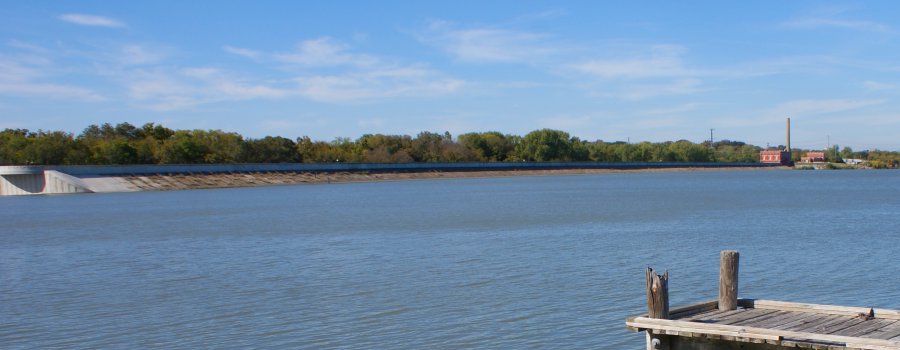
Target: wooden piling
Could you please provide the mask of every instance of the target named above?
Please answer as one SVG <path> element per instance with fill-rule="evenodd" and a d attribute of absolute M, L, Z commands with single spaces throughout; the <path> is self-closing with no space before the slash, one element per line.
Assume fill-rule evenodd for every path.
<path fill-rule="evenodd" d="M 669 310 L 668 285 L 668 272 L 666 271 L 663 275 L 659 275 L 654 272 L 652 268 L 648 267 L 646 271 L 647 295 L 648 317 L 654 319 L 669 319 L 670 315 Z M 647 333 L 647 350 L 670 350 L 670 340 L 668 335 L 652 334 L 649 330 Z"/>
<path fill-rule="evenodd" d="M 648 314 L 650 318 L 665 319 L 669 319 L 668 279 L 668 274 L 667 270 L 663 275 L 657 275 L 649 266 L 646 271 L 647 295 Z"/>
<path fill-rule="evenodd" d="M 735 310 L 737 307 L 739 262 L 739 252 L 732 250 L 727 250 L 720 253 L 720 270 L 719 289 L 718 310 Z"/>

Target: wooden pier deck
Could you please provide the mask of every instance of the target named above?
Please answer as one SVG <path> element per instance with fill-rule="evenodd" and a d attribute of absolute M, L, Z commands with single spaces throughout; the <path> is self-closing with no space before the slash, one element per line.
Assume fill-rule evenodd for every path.
<path fill-rule="evenodd" d="M 646 331 L 647 350 L 701 350 L 726 349 L 771 350 L 798 348 L 865 350 L 900 350 L 900 311 L 867 307 L 852 307 L 737 298 L 738 264 L 738 253 L 734 251 L 725 251 L 721 254 L 719 299 L 672 309 L 668 307 L 668 273 L 657 276 L 650 267 L 646 272 L 648 313 L 626 318 L 626 326 L 633 331 Z"/>
<path fill-rule="evenodd" d="M 724 348 L 724 342 L 750 343 L 740 348 L 751 349 L 803 348 L 822 349 L 869 349 L 873 350 L 900 349 L 900 311 L 881 309 L 797 303 L 765 300 L 739 299 L 737 310 L 718 310 L 718 301 L 711 301 L 670 310 L 670 319 L 655 319 L 642 315 L 628 318 L 626 324 L 632 331 L 646 331 L 658 335 L 674 335 L 696 343 L 706 343 L 712 348 Z M 671 348 L 691 348 L 676 345 Z M 749 344 L 760 344 L 756 348 Z"/>

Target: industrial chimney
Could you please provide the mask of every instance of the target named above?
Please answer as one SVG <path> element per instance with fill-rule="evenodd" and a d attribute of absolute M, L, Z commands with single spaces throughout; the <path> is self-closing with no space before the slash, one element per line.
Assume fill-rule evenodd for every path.
<path fill-rule="evenodd" d="M 785 151 L 791 151 L 790 136 L 791 138 L 790 125 L 790 119 L 789 116 L 786 120 L 786 145 Z"/>

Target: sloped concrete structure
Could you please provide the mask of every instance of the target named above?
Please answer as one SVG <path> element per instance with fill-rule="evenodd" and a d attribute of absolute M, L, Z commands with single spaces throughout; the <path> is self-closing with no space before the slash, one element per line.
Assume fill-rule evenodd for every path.
<path fill-rule="evenodd" d="M 44 194 L 73 193 L 86 193 L 93 192 L 81 179 L 53 170 L 45 170 L 41 167 L 35 166 L 5 166 L 0 168 L 0 195 L 21 195 Z"/>
<path fill-rule="evenodd" d="M 6 195 L 105 192 L 125 192 L 257 186 L 309 183 L 322 183 L 356 181 L 370 181 L 383 179 L 438 178 L 453 173 L 491 174 L 513 174 L 522 172 L 538 174 L 542 171 L 588 171 L 684 168 L 762 168 L 779 166 L 779 164 L 738 163 L 625 163 L 563 162 L 518 162 L 514 163 L 410 163 L 392 164 L 370 163 L 331 163 L 315 164 L 293 163 L 259 164 L 146 165 L 0 166 L 0 196 Z"/>

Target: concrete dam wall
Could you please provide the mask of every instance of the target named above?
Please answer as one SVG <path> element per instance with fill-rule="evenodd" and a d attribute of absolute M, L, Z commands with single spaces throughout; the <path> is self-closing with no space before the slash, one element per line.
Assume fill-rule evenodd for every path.
<path fill-rule="evenodd" d="M 78 178 L 55 170 L 43 170 L 23 168 L 3 169 L 9 167 L 0 167 L 0 195 L 19 195 L 61 193 L 84 193 L 93 192 L 85 182 Z"/>
<path fill-rule="evenodd" d="M 58 194 L 65 193 L 116 192 L 235 187 L 286 184 L 383 180 L 387 179 L 436 178 L 464 173 L 495 175 L 510 174 L 541 174 L 552 171 L 567 171 L 572 174 L 582 171 L 684 168 L 766 168 L 774 165 L 755 163 L 590 163 L 568 162 L 522 162 L 518 163 L 412 163 L 390 164 L 351 163 L 308 164 L 296 163 L 264 164 L 146 165 L 96 166 L 0 166 L 0 195 Z"/>

